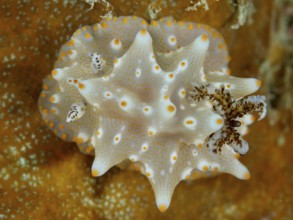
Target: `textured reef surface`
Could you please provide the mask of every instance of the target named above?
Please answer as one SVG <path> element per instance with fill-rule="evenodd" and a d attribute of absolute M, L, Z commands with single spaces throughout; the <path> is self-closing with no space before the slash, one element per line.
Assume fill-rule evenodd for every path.
<path fill-rule="evenodd" d="M 285 145 L 277 146 L 277 138 L 283 128 L 277 124 L 270 126 L 267 118 L 250 126 L 245 139 L 250 144 L 249 151 L 240 160 L 250 170 L 251 178 L 247 181 L 241 181 L 230 175 L 223 174 L 208 178 L 201 178 L 196 181 L 184 181 L 179 183 L 174 192 L 169 209 L 162 214 L 157 208 L 153 191 L 147 177 L 137 172 L 112 168 L 98 179 L 90 176 L 93 156 L 81 154 L 75 143 L 64 142 L 48 129 L 39 112 L 37 103 L 44 79 L 52 69 L 62 46 L 78 28 L 101 21 L 100 16 L 109 12 L 106 4 L 97 2 L 89 12 L 90 5 L 82 1 L 57 1 L 2 0 L 0 7 L 0 132 L 0 219 L 140 219 L 292 219 L 293 189 L 292 147 L 293 137 L 285 134 Z M 237 21 L 241 12 L 245 12 L 243 5 L 237 6 L 236 2 L 253 2 L 251 1 L 207 0 L 209 11 L 199 6 L 196 11 L 185 11 L 192 5 L 186 1 L 153 1 L 152 7 L 161 8 L 157 18 L 174 15 L 176 20 L 203 23 L 215 28 L 224 36 L 231 58 L 230 66 L 232 75 L 244 78 L 258 78 L 258 68 L 267 57 L 276 58 L 276 52 L 273 48 L 268 51 L 272 14 L 275 10 L 271 1 L 254 0 L 255 12 L 252 17 L 254 21 L 251 25 L 244 24 L 237 30 L 230 29 Z M 148 11 L 149 1 L 109 1 L 114 15 L 134 15 L 142 17 L 149 22 Z M 281 119 L 286 122 L 284 114 L 280 112 Z M 130 166 L 136 171 L 139 167 Z M 276 78 L 283 79 L 281 74 Z M 283 62 L 283 57 L 277 56 Z M 225 115 L 218 114 L 224 119 Z M 280 13 L 287 16 L 289 13 Z M 77 121 L 82 120 L 85 115 Z"/>
<path fill-rule="evenodd" d="M 217 172 L 229 173 L 241 179 L 248 179 L 250 175 L 247 169 L 238 160 L 239 156 L 247 153 L 249 144 L 240 137 L 247 133 L 247 126 L 254 121 L 254 116 L 248 113 L 258 111 L 261 120 L 266 114 L 266 105 L 264 96 L 246 96 L 258 90 L 261 81 L 253 78 L 239 78 L 231 76 L 227 65 L 229 57 L 226 45 L 221 35 L 209 26 L 188 22 L 177 22 L 170 17 L 149 23 L 138 17 L 113 17 L 92 26 L 85 26 L 78 29 L 60 51 L 56 64 L 49 77 L 45 80 L 39 102 L 40 111 L 46 124 L 63 140 L 75 141 L 83 153 L 94 154 L 95 158 L 92 167 L 92 176 L 101 176 L 112 167 L 127 160 L 149 178 L 155 193 L 157 206 L 163 212 L 169 207 L 174 188 L 182 180 L 207 176 Z"/>

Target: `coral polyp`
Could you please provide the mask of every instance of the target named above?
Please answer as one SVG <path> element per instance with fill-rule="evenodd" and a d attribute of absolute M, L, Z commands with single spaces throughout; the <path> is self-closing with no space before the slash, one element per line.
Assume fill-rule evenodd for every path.
<path fill-rule="evenodd" d="M 259 89 L 260 81 L 253 78 L 239 78 L 231 76 L 228 67 L 229 56 L 226 45 L 221 35 L 211 27 L 202 24 L 178 22 L 169 17 L 149 23 L 138 17 L 115 17 L 91 26 L 82 27 L 74 33 L 71 39 L 61 48 L 59 57 L 51 74 L 45 81 L 39 101 L 40 110 L 46 123 L 63 140 L 76 142 L 82 152 L 96 156 L 92 165 L 92 176 L 101 176 L 115 165 L 131 163 L 149 179 L 155 193 L 157 207 L 164 212 L 169 206 L 174 189 L 181 180 L 193 179 L 209 176 L 219 172 L 231 174 L 241 179 L 248 179 L 250 175 L 248 169 L 237 159 L 248 151 L 248 143 L 241 137 L 247 133 L 247 126 L 255 120 L 251 112 L 258 112 L 261 120 L 265 115 L 266 104 L 264 96 L 247 96 Z"/>

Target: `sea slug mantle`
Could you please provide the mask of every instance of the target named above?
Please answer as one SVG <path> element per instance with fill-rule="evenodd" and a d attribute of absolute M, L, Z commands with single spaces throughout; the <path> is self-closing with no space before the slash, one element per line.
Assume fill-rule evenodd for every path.
<path fill-rule="evenodd" d="M 260 88 L 260 81 L 253 78 L 239 78 L 231 76 L 228 67 L 229 57 L 226 45 L 221 35 L 211 27 L 202 24 L 178 22 L 169 17 L 148 23 L 140 17 L 117 17 L 78 29 L 67 43 L 63 45 L 51 74 L 45 79 L 39 101 L 39 107 L 45 123 L 63 140 L 76 142 L 82 152 L 96 156 L 92 165 L 92 176 L 101 176 L 114 165 L 130 163 L 149 179 L 155 193 L 157 207 L 164 212 L 169 206 L 174 189 L 181 180 L 194 179 L 222 172 L 231 174 L 241 179 L 248 179 L 250 175 L 246 167 L 239 162 L 238 158 L 249 150 L 248 143 L 241 138 L 247 133 L 247 126 L 253 122 L 255 117 L 251 112 L 257 112 L 261 120 L 266 114 L 265 98 L 261 96 L 247 96 Z"/>

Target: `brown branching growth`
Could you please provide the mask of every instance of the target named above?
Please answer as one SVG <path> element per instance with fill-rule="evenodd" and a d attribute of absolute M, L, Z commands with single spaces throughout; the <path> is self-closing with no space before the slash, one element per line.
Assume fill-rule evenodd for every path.
<path fill-rule="evenodd" d="M 219 130 L 209 136 L 206 141 L 206 146 L 214 153 L 221 153 L 221 147 L 225 144 L 230 145 L 237 153 L 244 154 L 248 151 L 248 146 L 247 142 L 243 140 L 240 134 L 236 129 L 241 126 L 241 122 L 238 120 L 245 115 L 252 112 L 259 112 L 259 121 L 266 115 L 266 105 L 264 96 L 248 96 L 237 100 L 232 97 L 229 91 L 222 87 L 218 89 L 211 85 L 204 85 L 199 87 L 195 86 L 192 89 L 189 94 L 189 98 L 193 101 L 198 102 L 204 100 L 209 101 L 212 105 L 213 111 L 222 116 L 224 120 L 224 126 Z"/>

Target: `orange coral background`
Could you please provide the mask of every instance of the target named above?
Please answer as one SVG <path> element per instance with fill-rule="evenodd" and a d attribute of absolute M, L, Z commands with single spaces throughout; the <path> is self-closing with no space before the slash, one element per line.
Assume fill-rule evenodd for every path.
<path fill-rule="evenodd" d="M 79 26 L 95 23 L 101 20 L 100 16 L 108 12 L 104 4 L 96 4 L 93 10 L 88 10 L 90 6 L 82 1 L 49 1 L 1 0 L 0 7 L 0 173 L 0 219 L 208 219 L 293 219 L 293 171 L 292 136 L 287 137 L 287 143 L 282 147 L 277 146 L 276 141 L 280 129 L 278 125 L 271 127 L 266 120 L 259 122 L 252 126 L 249 134 L 246 138 L 250 145 L 250 152 L 241 159 L 250 169 L 252 178 L 245 182 L 225 174 L 216 177 L 189 182 L 183 182 L 176 188 L 171 205 L 165 213 L 160 213 L 157 208 L 151 186 L 145 177 L 133 171 L 122 171 L 114 167 L 106 174 L 98 179 L 90 176 L 90 168 L 93 158 L 80 153 L 74 144 L 61 141 L 44 125 L 37 108 L 37 100 L 42 87 L 42 80 L 51 70 L 58 51 L 61 46 Z M 173 16 L 178 20 L 201 22 L 217 28 L 224 35 L 231 53 L 231 70 L 241 77 L 256 76 L 261 62 L 265 59 L 269 43 L 269 29 L 272 6 L 270 1 L 254 0 L 257 11 L 254 15 L 254 24 L 246 25 L 237 30 L 233 30 L 229 27 L 236 21 L 235 9 L 225 0 L 209 0 L 210 11 L 206 11 L 200 8 L 196 11 L 186 12 L 185 9 L 190 5 L 189 1 L 157 1 L 163 7 L 158 17 Z M 115 15 L 136 15 L 149 19 L 146 9 L 150 1 L 108 1 L 113 5 Z"/>

